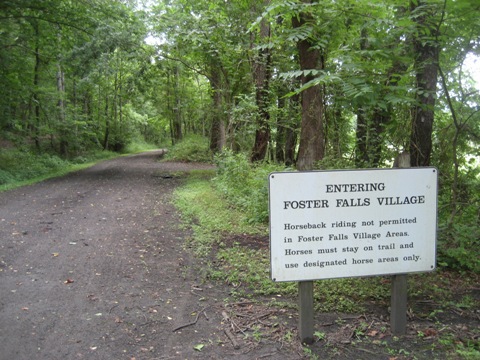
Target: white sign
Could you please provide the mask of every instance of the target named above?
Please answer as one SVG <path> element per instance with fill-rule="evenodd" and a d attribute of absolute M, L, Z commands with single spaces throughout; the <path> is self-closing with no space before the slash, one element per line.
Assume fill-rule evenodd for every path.
<path fill-rule="evenodd" d="M 420 272 L 434 270 L 436 261 L 437 178 L 438 171 L 434 168 L 390 169 L 299 172 L 277 172 L 269 175 L 271 278 L 275 281 L 301 281 L 321 279 Z"/>

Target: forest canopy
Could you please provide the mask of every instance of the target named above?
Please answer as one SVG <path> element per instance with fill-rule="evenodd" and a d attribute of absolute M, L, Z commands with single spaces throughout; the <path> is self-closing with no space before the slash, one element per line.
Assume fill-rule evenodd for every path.
<path fill-rule="evenodd" d="M 479 209 L 480 182 L 479 175 L 480 99 L 479 88 L 466 68 L 467 60 L 480 58 L 480 4 L 473 0 L 440 1 L 436 0 L 385 1 L 237 0 L 122 0 L 4 0 L 0 4 L 0 139 L 1 146 L 38 154 L 53 153 L 66 160 L 90 151 L 123 150 L 130 142 L 143 141 L 161 146 L 186 142 L 194 136 L 209 139 L 206 154 L 216 155 L 217 161 L 247 161 L 252 170 L 266 163 L 294 167 L 299 170 L 390 167 L 399 153 L 409 153 L 411 166 L 436 166 L 440 174 L 439 224 L 444 260 L 459 267 L 478 268 L 478 256 L 470 257 L 468 249 L 478 247 L 480 214 Z"/>

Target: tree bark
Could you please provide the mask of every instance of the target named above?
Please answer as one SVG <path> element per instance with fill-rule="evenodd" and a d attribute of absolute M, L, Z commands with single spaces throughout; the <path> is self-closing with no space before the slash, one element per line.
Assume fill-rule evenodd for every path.
<path fill-rule="evenodd" d="M 368 127 L 367 120 L 364 107 L 361 107 L 357 109 L 356 119 L 357 117 L 356 132 L 356 142 L 355 159 L 355 163 L 357 167 L 362 167 L 369 162 L 367 146 Z"/>
<path fill-rule="evenodd" d="M 213 64 L 214 60 L 212 60 L 211 69 L 210 79 L 210 84 L 212 93 L 213 107 L 212 120 L 210 136 L 210 148 L 213 153 L 217 153 L 222 151 L 226 143 L 225 124 L 222 118 L 222 104 L 221 73 L 219 69 Z"/>
<path fill-rule="evenodd" d="M 438 32 L 438 26 L 432 23 L 435 12 L 433 5 L 428 6 L 425 0 L 420 0 L 417 2 L 411 2 L 411 12 L 415 13 L 414 20 L 416 23 L 416 33 L 413 39 L 414 50 L 415 56 L 414 65 L 416 73 L 417 93 L 417 104 L 413 110 L 412 129 L 410 141 L 411 167 L 429 166 L 432 148 L 432 136 L 434 117 L 434 109 L 436 97 L 439 56 L 439 45 L 437 40 Z"/>
<path fill-rule="evenodd" d="M 173 127 L 173 135 L 175 143 L 176 143 L 182 140 L 182 115 L 181 110 L 180 87 L 180 76 L 179 67 L 177 64 L 174 68 L 174 105 L 173 112 L 174 110 Z"/>
<path fill-rule="evenodd" d="M 302 92 L 302 116 L 299 148 L 296 166 L 298 170 L 312 170 L 316 162 L 324 158 L 324 148 L 323 105 L 323 94 L 319 85 L 308 88 Z M 299 55 L 300 70 L 319 69 L 323 68 L 323 58 L 318 48 L 308 39 L 302 39 L 297 43 L 297 47 Z M 293 27 L 297 28 L 305 25 L 310 20 L 311 16 L 303 12 L 299 17 L 293 19 Z M 305 84 L 314 79 L 313 76 L 308 76 L 302 75 L 302 84 Z"/>
<path fill-rule="evenodd" d="M 253 70 L 256 92 L 256 102 L 258 110 L 257 117 L 257 126 L 255 140 L 251 155 L 251 162 L 264 160 L 267 151 L 270 138 L 270 124 L 269 126 L 270 115 L 268 110 L 269 102 L 269 87 L 271 75 L 271 66 L 272 58 L 270 49 L 267 48 L 259 50 L 258 55 L 255 57 L 253 65 Z M 270 38 L 270 25 L 266 20 L 262 20 L 260 27 L 260 37 L 261 41 Z"/>
<path fill-rule="evenodd" d="M 39 133 L 40 123 L 40 101 L 38 93 L 39 91 L 39 77 L 41 60 L 40 55 L 40 32 L 38 22 L 34 19 L 32 22 L 32 27 L 34 28 L 35 38 L 35 51 L 34 49 L 35 59 L 34 71 L 33 88 L 32 98 L 34 105 L 34 120 L 32 125 L 33 135 L 34 140 L 37 151 L 41 150 L 40 149 L 40 137 Z"/>
<path fill-rule="evenodd" d="M 356 115 L 357 118 L 356 133 L 355 163 L 357 167 L 362 167 L 369 163 L 368 148 L 368 121 L 365 107 L 362 105 L 358 107 Z M 360 35 L 361 36 L 360 43 L 360 50 L 367 50 L 369 46 L 368 37 L 368 31 L 366 27 L 362 27 Z"/>
<path fill-rule="evenodd" d="M 109 112 L 109 108 L 108 95 L 106 95 L 105 98 L 105 130 L 103 144 L 103 150 L 108 150 L 109 146 L 110 128 L 110 120 L 108 112 Z"/>
<path fill-rule="evenodd" d="M 61 156 L 66 157 L 68 150 L 68 141 L 66 135 L 66 125 L 65 102 L 65 78 L 63 70 L 59 62 L 57 65 L 57 84 L 58 100 L 57 104 L 59 121 L 60 125 L 59 127 L 61 131 L 59 135 L 60 139 L 59 150 Z"/>

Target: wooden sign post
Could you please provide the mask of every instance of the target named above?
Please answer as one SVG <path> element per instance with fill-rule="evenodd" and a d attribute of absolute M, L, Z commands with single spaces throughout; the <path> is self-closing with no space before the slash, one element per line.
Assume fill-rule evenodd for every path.
<path fill-rule="evenodd" d="M 313 280 L 365 276 L 394 275 L 392 288 L 392 331 L 400 333 L 406 322 L 406 276 L 402 274 L 430 271 L 435 268 L 436 258 L 437 170 L 433 168 L 397 168 L 391 169 L 296 172 L 280 172 L 269 174 L 270 244 L 271 280 L 276 281 L 299 281 L 300 337 L 303 342 L 313 342 Z"/>
<path fill-rule="evenodd" d="M 313 285 L 313 281 L 302 281 L 298 283 L 299 315 L 299 335 L 302 343 L 311 344 L 314 342 L 314 320 L 313 316 L 314 312 L 314 302 Z"/>
<path fill-rule="evenodd" d="M 407 275 L 405 274 L 392 275 L 391 296 L 391 311 L 390 316 L 391 332 L 395 335 L 406 335 L 407 317 Z M 408 153 L 404 152 L 397 157 L 394 164 L 394 167 L 399 168 L 410 168 L 410 157 Z"/>

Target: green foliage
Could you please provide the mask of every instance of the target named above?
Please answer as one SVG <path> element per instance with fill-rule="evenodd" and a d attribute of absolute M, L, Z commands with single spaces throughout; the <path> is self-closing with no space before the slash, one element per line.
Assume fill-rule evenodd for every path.
<path fill-rule="evenodd" d="M 244 284 L 244 290 L 238 288 L 237 292 L 247 291 L 263 295 L 295 295 L 297 291 L 297 284 L 292 282 L 277 283 L 270 280 L 269 271 L 269 255 L 266 249 L 252 249 L 239 243 L 235 244 L 226 244 L 224 239 L 236 234 L 266 234 L 266 225 L 258 226 L 251 226 L 246 223 L 249 214 L 236 206 L 232 208 L 231 204 L 216 190 L 219 185 L 212 186 L 210 179 L 213 174 L 197 173 L 192 175 L 183 187 L 176 190 L 174 196 L 174 203 L 181 211 L 184 218 L 192 227 L 194 234 L 188 245 L 200 256 L 207 257 L 211 255 L 213 248 L 218 249 L 215 255 L 216 259 L 216 267 L 208 270 L 208 276 L 213 279 L 224 281 L 236 287 Z M 318 301 L 318 310 L 325 311 L 357 312 L 365 310 L 359 304 L 371 300 L 383 300 L 389 296 L 388 285 L 380 278 L 358 278 L 354 279 L 340 279 L 321 281 L 315 288 L 315 297 Z M 229 169 L 234 170 L 233 164 L 239 163 L 237 167 L 243 169 L 235 174 L 239 175 L 246 171 L 243 160 L 234 160 L 243 156 L 229 156 Z"/>
<path fill-rule="evenodd" d="M 146 142 L 144 139 L 140 138 L 127 144 L 124 150 L 124 153 L 129 154 L 134 153 L 138 153 L 151 150 L 157 149 L 157 146 L 155 146 L 151 144 Z"/>
<path fill-rule="evenodd" d="M 0 171 L 2 171 L 4 175 L 4 180 L 0 179 L 0 185 L 7 185 L 7 180 L 22 181 L 45 175 L 67 165 L 67 162 L 54 155 L 45 154 L 39 155 L 34 154 L 34 153 L 10 150 L 12 151 L 0 151 Z"/>
<path fill-rule="evenodd" d="M 175 204 L 181 211 L 185 221 L 191 225 L 194 232 L 194 239 L 192 239 L 192 246 L 197 254 L 204 256 L 208 254 L 213 246 L 222 243 L 222 234 L 238 233 L 255 234 L 266 230 L 260 227 L 248 225 L 245 220 L 245 216 L 243 213 L 231 208 L 213 188 L 210 180 L 214 175 L 212 171 L 194 172 L 189 178 L 184 187 L 180 188 L 175 191 L 173 200 Z"/>
<path fill-rule="evenodd" d="M 213 180 L 216 187 L 228 200 L 228 202 L 246 214 L 247 218 L 250 223 L 266 223 L 268 220 L 268 176 L 271 172 L 276 171 L 285 170 L 284 166 L 266 163 L 256 164 L 251 164 L 244 153 L 236 153 L 226 150 L 215 157 L 215 162 L 217 166 L 217 175 Z"/>
<path fill-rule="evenodd" d="M 58 176 L 77 169 L 88 166 L 92 162 L 113 157 L 119 155 L 109 152 L 96 152 L 77 157 L 69 161 L 62 159 L 57 155 L 53 154 L 38 154 L 31 152 L 12 149 L 13 150 L 0 150 L 0 190 L 5 190 L 55 176 Z"/>
<path fill-rule="evenodd" d="M 211 162 L 212 158 L 212 154 L 209 148 L 208 139 L 199 135 L 189 135 L 170 148 L 165 156 L 165 160 L 179 161 L 184 162 L 203 162 L 207 163 Z"/>
<path fill-rule="evenodd" d="M 29 1 L 6 2 L 0 10 L 0 81 L 4 86 L 0 93 L 0 136 L 4 137 L 7 132 L 14 138 L 15 142 L 34 146 L 37 152 L 57 153 L 61 158 L 70 158 L 89 151 L 102 149 L 123 150 L 140 132 L 146 139 L 150 130 L 148 124 L 137 122 L 138 118 L 132 117 L 131 105 L 135 102 L 135 109 L 142 108 L 140 99 L 146 99 L 139 95 L 138 83 L 150 62 L 148 50 L 143 44 L 146 30 L 141 11 L 134 11 L 134 4 L 110 1 L 76 2 L 67 3 L 57 0 L 48 0 L 37 4 Z"/>
<path fill-rule="evenodd" d="M 297 292 L 297 282 L 283 282 L 277 283 L 270 280 L 269 272 L 270 268 L 270 260 L 267 251 L 249 249 L 243 246 L 238 245 L 233 247 L 219 250 L 217 257 L 220 261 L 218 265 L 221 266 L 215 271 L 211 271 L 210 276 L 215 279 L 224 281 L 235 286 L 243 283 L 249 291 L 259 295 L 270 295 L 295 296 Z M 349 279 L 338 279 L 317 281 L 314 290 L 314 296 L 316 300 L 316 310 L 320 312 L 335 312 L 350 313 L 366 311 L 362 306 L 369 301 L 374 300 L 378 301 L 388 299 L 390 287 L 380 278 L 353 278 Z"/>
<path fill-rule="evenodd" d="M 439 264 L 445 266 L 458 270 L 469 270 L 480 274 L 480 230 L 478 225 L 472 225 L 459 223 L 452 225 L 451 229 L 441 231 L 439 235 L 439 249 L 438 260 Z"/>
<path fill-rule="evenodd" d="M 259 295 L 296 295 L 297 287 L 295 283 L 276 283 L 270 280 L 269 273 L 269 259 L 268 252 L 261 250 L 255 250 L 242 246 L 235 246 L 228 248 L 220 249 L 217 256 L 219 263 L 219 268 L 215 271 L 211 271 L 210 276 L 214 279 L 224 281 L 235 286 L 244 284 L 249 291 Z"/>
<path fill-rule="evenodd" d="M 323 280 L 318 282 L 314 290 L 314 295 L 317 302 L 316 307 L 319 312 L 341 312 L 348 313 L 365 311 L 364 304 L 373 300 L 377 301 L 382 301 L 388 298 L 390 294 L 389 292 L 390 288 L 383 281 L 382 277 L 374 277 L 370 278 L 351 278 Z"/>
<path fill-rule="evenodd" d="M 480 202 L 480 184 L 479 169 L 465 160 L 462 164 L 462 171 L 458 173 L 457 182 L 456 201 L 452 202 L 453 194 L 453 175 L 441 160 L 445 159 L 437 159 L 440 176 L 439 196 L 438 198 L 439 208 L 438 221 L 439 225 L 438 238 L 438 261 L 439 265 L 457 270 L 466 270 L 480 273 L 480 237 L 479 214 L 478 210 Z"/>
<path fill-rule="evenodd" d="M 213 256 L 214 260 L 204 275 L 212 279 L 225 282 L 233 287 L 232 294 L 244 297 L 253 294 L 274 296 L 279 298 L 297 296 L 297 284 L 293 282 L 277 283 L 270 280 L 269 271 L 270 267 L 268 250 L 264 247 L 254 249 L 241 242 L 249 234 L 266 234 L 267 230 L 266 224 L 254 226 L 248 225 L 247 219 L 252 217 L 244 209 L 230 202 L 218 189 L 241 176 L 242 179 L 248 180 L 250 165 L 243 155 L 223 154 L 222 171 L 228 171 L 223 181 L 214 185 L 210 181 L 214 175 L 213 171 L 192 173 L 185 186 L 176 190 L 174 201 L 194 231 L 194 235 L 187 245 L 199 256 L 209 260 Z M 390 295 L 390 281 L 388 277 L 366 277 L 323 280 L 315 283 L 314 292 L 317 311 L 328 312 L 359 313 L 367 310 L 365 306 L 371 303 L 387 307 Z M 452 282 L 458 280 L 447 272 L 438 271 L 424 274 L 416 274 L 409 276 L 409 298 L 436 298 L 440 307 L 435 313 L 427 314 L 429 318 L 448 308 L 470 309 L 475 308 L 477 302 L 470 296 L 464 296 L 459 299 L 455 296 L 475 284 L 475 278 L 462 284 Z M 245 189 L 235 187 L 235 191 L 248 193 Z M 469 352 L 474 350 L 461 348 L 461 351 Z M 232 238 L 239 239 L 232 243 Z"/>

